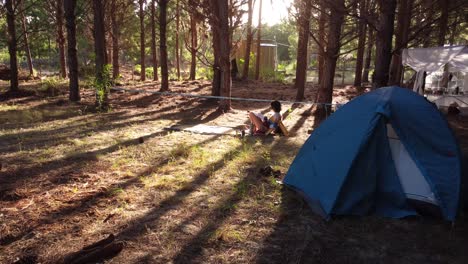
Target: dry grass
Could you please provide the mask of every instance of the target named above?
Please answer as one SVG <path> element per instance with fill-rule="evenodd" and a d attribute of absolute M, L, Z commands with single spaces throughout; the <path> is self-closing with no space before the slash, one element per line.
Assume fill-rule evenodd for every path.
<path fill-rule="evenodd" d="M 175 124 L 240 125 L 247 121 L 246 111 L 265 111 L 269 104 L 234 103 L 235 111 L 224 114 L 217 113 L 214 105 L 203 100 L 161 97 L 142 94 L 112 93 L 111 98 L 112 112 L 95 114 L 92 110 L 93 93 L 86 89 L 81 104 L 66 103 L 66 94 L 55 97 L 41 96 L 13 99 L 0 103 L 0 158 L 2 165 L 0 173 L 0 263 L 9 263 L 19 257 L 35 254 L 41 263 L 55 262 L 65 255 L 112 233 L 127 243 L 123 252 L 108 263 L 436 263 L 463 263 L 466 259 L 467 231 L 465 222 L 451 227 L 439 221 L 425 219 L 403 220 L 382 219 L 377 217 L 347 218 L 326 222 L 311 213 L 301 199 L 278 184 L 273 176 L 263 176 L 258 171 L 266 165 L 285 173 L 295 154 L 306 138 L 313 121 L 307 107 L 292 108 L 285 122 L 295 136 L 288 138 L 263 138 L 192 134 L 183 132 L 170 132 L 163 129 Z M 294 99 L 294 90 L 285 85 L 249 83 L 234 85 L 234 96 L 279 99 Z M 175 82 L 170 85 L 174 91 L 208 94 L 210 88 L 206 82 Z M 467 129 L 467 122 L 458 122 L 459 130 Z M 314 98 L 315 90 L 308 88 L 308 99 Z M 148 82 L 137 86 L 152 88 L 153 84 Z M 462 142 L 468 142 L 465 132 Z M 346 95 L 336 99 L 345 100 Z"/>

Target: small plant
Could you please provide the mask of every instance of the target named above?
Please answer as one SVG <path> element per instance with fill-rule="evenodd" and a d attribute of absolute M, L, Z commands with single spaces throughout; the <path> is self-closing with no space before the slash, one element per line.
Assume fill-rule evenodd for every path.
<path fill-rule="evenodd" d="M 96 91 L 96 100 L 97 108 L 101 110 L 107 110 L 108 108 L 107 95 L 108 97 L 109 90 L 112 84 L 112 78 L 111 74 L 112 70 L 112 66 L 109 64 L 105 65 L 102 74 L 102 78 L 95 78 L 94 87 L 95 85 Z"/>
<path fill-rule="evenodd" d="M 59 79 L 55 77 L 49 77 L 42 81 L 40 90 L 44 92 L 49 96 L 51 96 L 53 97 L 58 95 L 59 87 L 58 89 L 59 83 Z"/>
<path fill-rule="evenodd" d="M 197 67 L 196 72 L 196 76 L 199 78 L 207 80 L 212 80 L 214 76 L 214 73 L 212 68 L 208 67 Z"/>
<path fill-rule="evenodd" d="M 112 196 L 117 196 L 121 194 L 124 194 L 125 192 L 125 190 L 123 188 L 117 187 L 109 191 L 109 195 Z"/>
<path fill-rule="evenodd" d="M 189 156 L 192 149 L 192 148 L 185 143 L 179 143 L 175 148 L 171 150 L 169 156 L 170 154 L 171 159 L 174 160 L 180 157 L 186 158 Z"/>
<path fill-rule="evenodd" d="M 154 68 L 152 67 L 147 67 L 146 69 L 145 67 L 145 72 L 147 77 L 149 78 L 153 78 L 154 74 Z"/>
<path fill-rule="evenodd" d="M 137 64 L 134 66 L 133 73 L 138 75 L 141 74 L 141 65 L 139 64 Z"/>

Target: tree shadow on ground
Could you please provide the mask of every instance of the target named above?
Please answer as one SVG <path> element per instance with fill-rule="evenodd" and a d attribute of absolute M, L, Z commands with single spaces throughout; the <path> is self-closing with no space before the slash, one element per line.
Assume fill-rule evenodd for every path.
<path fill-rule="evenodd" d="M 39 163 L 29 166 L 23 166 L 0 173 L 0 181 L 4 187 L 0 189 L 0 197 L 7 197 L 19 187 L 17 183 L 22 182 L 26 179 L 34 180 L 36 175 L 49 174 L 48 179 L 52 185 L 68 183 L 75 176 L 77 177 L 83 166 L 92 161 L 97 161 L 97 156 L 111 153 L 122 147 L 137 144 L 152 137 L 165 135 L 168 131 L 160 131 L 149 135 L 125 141 L 106 148 L 94 151 L 85 151 L 70 155 L 60 159 Z M 173 117 L 180 117 L 180 113 L 169 113 L 142 120 L 137 120 L 114 124 L 117 120 L 126 120 L 125 116 L 121 116 L 117 113 L 110 114 L 104 119 L 111 122 L 104 122 L 102 119 L 98 124 L 104 124 L 96 128 L 94 127 L 82 130 L 72 127 L 72 129 L 63 128 L 50 131 L 41 131 L 25 132 L 30 139 L 31 144 L 35 147 L 49 148 L 56 145 L 62 144 L 64 140 L 71 138 L 78 138 L 85 137 L 90 133 L 95 133 L 127 126 L 135 124 L 142 124 L 150 121 L 162 119 L 170 119 Z M 215 119 L 221 115 L 221 112 L 215 111 L 203 119 L 205 107 L 210 105 L 210 102 L 205 102 L 185 110 L 182 118 L 175 125 L 198 123 L 205 123 Z M 0 147 L 5 152 L 13 152 L 17 150 L 15 146 L 10 143 L 5 147 Z M 55 175 L 49 172 L 60 169 L 60 175 Z M 47 137 L 42 141 L 35 137 Z M 72 134 L 66 134 L 65 131 L 69 131 Z M 13 162 L 16 160 L 12 159 L 9 161 Z M 13 141 L 18 139 L 13 137 Z"/>
<path fill-rule="evenodd" d="M 356 217 L 348 216 L 333 218 L 328 222 L 312 212 L 301 196 L 284 185 L 282 193 L 281 215 L 273 228 L 273 232 L 263 241 L 262 246 L 256 257 L 256 263 L 381 263 L 463 263 L 468 255 L 462 245 L 468 244 L 468 226 L 463 222 L 451 229 L 446 223 L 439 220 L 419 218 L 413 219 L 387 219 L 375 216 Z"/>
<path fill-rule="evenodd" d="M 299 115 L 301 116 L 297 121 L 289 130 L 291 134 L 295 134 L 301 129 L 312 114 L 312 107 L 304 106 L 307 108 Z"/>
<path fill-rule="evenodd" d="M 57 121 L 90 114 L 92 112 L 85 110 L 93 107 L 84 103 L 71 103 L 61 100 L 47 100 L 49 101 L 25 109 L 0 111 L 0 120 L 2 123 L 1 127 L 5 129 L 21 128 L 25 129 L 34 127 L 45 122 Z M 32 102 L 39 98 L 33 98 Z M 18 106 L 22 104 L 14 104 Z"/>
<path fill-rule="evenodd" d="M 226 164 L 228 162 L 235 158 L 239 154 L 240 147 L 231 150 L 222 157 L 213 163 L 208 165 L 202 170 L 194 176 L 192 180 L 174 193 L 174 194 L 160 202 L 157 207 L 151 210 L 142 217 L 132 221 L 133 223 L 119 232 L 117 236 L 125 240 L 133 240 L 144 234 L 148 228 L 156 228 L 158 225 L 161 218 L 170 211 L 175 209 L 179 205 L 193 192 L 200 188 L 214 173 L 223 168 Z"/>
<path fill-rule="evenodd" d="M 45 229 L 48 226 L 58 223 L 64 224 L 74 217 L 80 214 L 87 215 L 102 202 L 109 199 L 110 191 L 114 188 L 118 188 L 124 190 L 137 186 L 141 182 L 141 178 L 147 176 L 160 167 L 167 163 L 172 159 L 181 157 L 170 157 L 162 159 L 155 163 L 150 167 L 138 173 L 138 175 L 130 178 L 122 182 L 117 182 L 105 187 L 72 201 L 68 201 L 62 208 L 42 214 L 36 222 L 27 228 L 23 227 L 21 232 L 7 237 L 0 240 L 0 245 L 5 246 L 22 239 L 32 234 L 37 230 Z M 206 167 L 206 169 L 199 173 L 192 182 L 182 187 L 172 199 L 167 199 L 159 205 L 159 209 L 163 210 L 165 206 L 175 204 L 182 201 L 183 197 L 194 191 L 194 188 L 202 184 L 207 180 L 210 175 L 212 169 L 218 169 L 222 167 L 223 162 L 236 152 L 230 152 L 217 162 Z M 196 145 L 204 145 L 221 136 L 218 135 L 201 142 Z M 66 228 L 62 233 L 53 234 L 57 237 L 61 237 L 73 231 Z M 29 247 L 29 251 L 35 252 L 40 245 L 39 240 L 38 243 Z M 159 132 L 158 135 L 166 132 Z M 152 138 L 157 135 L 151 135 Z M 81 223 L 84 225 L 89 223 Z M 99 150 L 102 152 L 106 150 Z M 93 219 L 88 220 L 93 221 Z"/>

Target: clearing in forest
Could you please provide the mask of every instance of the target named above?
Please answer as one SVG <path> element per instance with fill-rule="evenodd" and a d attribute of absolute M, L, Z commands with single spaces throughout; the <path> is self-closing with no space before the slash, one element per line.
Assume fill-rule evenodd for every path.
<path fill-rule="evenodd" d="M 173 125 L 192 125 L 201 124 L 225 126 L 244 125 L 247 121 L 247 111 L 267 111 L 270 103 L 233 102 L 234 111 L 226 113 L 216 111 L 217 103 L 201 99 L 114 92 L 109 96 L 112 110 L 106 113 L 93 113 L 94 95 L 91 90 L 84 90 L 82 103 L 74 104 L 66 101 L 66 92 L 59 89 L 53 98 L 39 92 L 32 96 L 2 101 L 0 108 L 0 263 L 10 263 L 20 258 L 30 258 L 42 263 L 58 261 L 68 254 L 112 234 L 125 243 L 123 251 L 108 263 L 463 263 L 467 257 L 468 232 L 465 218 L 461 218 L 453 227 L 439 220 L 423 218 L 398 220 L 375 217 L 346 217 L 327 222 L 313 214 L 301 198 L 278 183 L 307 137 L 313 123 L 310 106 L 284 105 L 287 116 L 284 123 L 292 133 L 293 137 L 244 137 L 229 135 L 204 135 L 164 129 Z M 288 100 L 294 99 L 295 90 L 284 84 L 234 83 L 232 96 Z M 210 94 L 210 83 L 201 81 L 171 83 L 171 92 Z M 468 126 L 466 121 L 451 120 L 466 153 L 468 143 Z M 349 89 L 336 89 L 335 102 L 343 102 L 356 95 Z M 157 90 L 152 82 L 129 87 Z M 306 90 L 309 100 L 314 100 L 314 87 Z M 27 89 L 36 89 L 35 83 L 21 85 Z"/>

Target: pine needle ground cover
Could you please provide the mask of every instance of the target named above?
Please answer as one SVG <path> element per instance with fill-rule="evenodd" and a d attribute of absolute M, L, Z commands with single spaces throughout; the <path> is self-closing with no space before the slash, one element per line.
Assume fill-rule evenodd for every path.
<path fill-rule="evenodd" d="M 0 264 L 31 257 L 42 263 L 54 263 L 62 260 L 65 256 L 112 234 L 125 243 L 122 252 L 107 262 L 112 263 L 464 263 L 467 258 L 468 231 L 466 218 L 462 216 L 453 226 L 436 219 L 421 218 L 396 220 L 373 217 L 346 217 L 327 222 L 313 214 L 301 198 L 278 183 L 307 137 L 313 123 L 310 106 L 285 105 L 283 111 L 288 113 L 284 123 L 292 131 L 293 137 L 246 137 L 223 135 L 203 135 L 165 130 L 172 125 L 202 124 L 226 126 L 239 126 L 247 123 L 247 111 L 268 112 L 269 103 L 233 102 L 233 112 L 218 112 L 216 102 L 192 98 L 158 96 L 149 94 L 113 92 L 110 96 L 111 111 L 98 113 L 94 109 L 94 95 L 91 89 L 84 89 L 82 103 L 74 104 L 67 101 L 66 88 L 56 84 L 53 95 L 38 82 L 21 86 L 35 92 L 30 96 L 0 101 Z M 234 83 L 233 96 L 288 100 L 294 99 L 295 91 L 285 84 Z M 201 81 L 188 82 L 171 82 L 172 92 L 210 94 L 210 83 Z M 468 152 L 468 124 L 467 120 L 453 119 L 451 123 L 459 137 L 464 153 Z M 344 102 L 356 95 L 350 89 L 338 88 L 334 97 L 337 102 Z M 148 83 L 127 83 L 130 88 L 158 91 L 158 84 Z M 308 100 L 315 99 L 316 87 L 306 89 Z M 265 167 L 279 173 L 265 173 Z"/>

